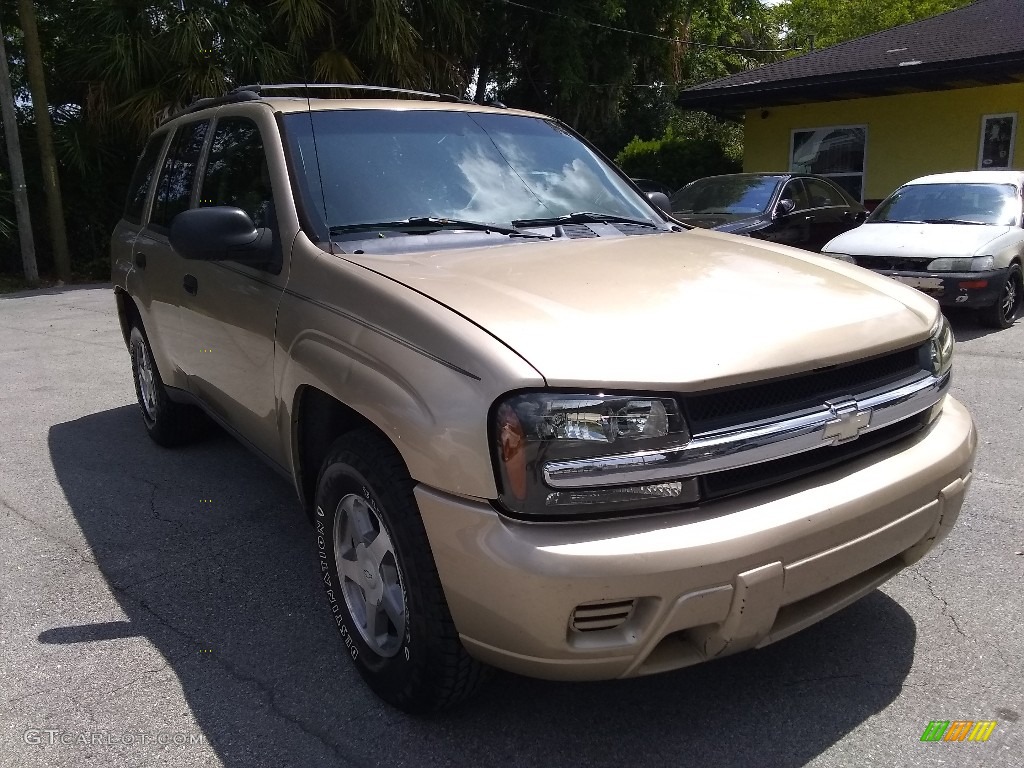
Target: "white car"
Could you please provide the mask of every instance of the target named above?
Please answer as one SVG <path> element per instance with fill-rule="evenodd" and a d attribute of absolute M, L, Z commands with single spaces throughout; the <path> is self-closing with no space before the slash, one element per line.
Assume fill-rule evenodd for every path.
<path fill-rule="evenodd" d="M 938 300 L 941 305 L 975 308 L 982 323 L 999 329 L 1011 326 L 1021 310 L 1024 287 L 1021 268 L 1024 261 L 1024 211 L 1022 207 L 1023 171 L 971 171 L 930 175 L 906 183 L 884 200 L 861 226 L 838 236 L 826 244 L 821 252 L 889 276 L 918 289 Z"/>

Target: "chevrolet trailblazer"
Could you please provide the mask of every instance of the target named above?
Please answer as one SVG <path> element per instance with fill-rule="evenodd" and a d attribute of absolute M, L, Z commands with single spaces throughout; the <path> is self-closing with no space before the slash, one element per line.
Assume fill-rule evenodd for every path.
<path fill-rule="evenodd" d="M 143 151 L 111 246 L 114 289 L 145 429 L 163 447 L 189 441 L 203 412 L 291 479 L 313 524 L 320 577 L 344 650 L 374 692 L 408 712 L 437 709 L 470 695 L 490 665 L 551 680 L 611 679 L 672 670 L 780 640 L 850 604 L 920 558 L 951 530 L 970 482 L 977 438 L 968 412 L 949 395 L 954 337 L 933 298 L 863 268 L 788 247 L 682 226 L 641 194 L 629 179 L 564 124 L 541 115 L 431 94 L 362 88 L 371 98 L 305 98 L 338 93 L 293 86 L 250 86 L 196 104 L 159 126 Z"/>

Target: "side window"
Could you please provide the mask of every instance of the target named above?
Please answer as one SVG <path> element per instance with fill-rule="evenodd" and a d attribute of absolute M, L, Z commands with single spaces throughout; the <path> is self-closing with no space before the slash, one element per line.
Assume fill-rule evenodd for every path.
<path fill-rule="evenodd" d="M 792 199 L 796 205 L 794 211 L 807 210 L 809 207 L 803 183 L 800 179 L 792 179 L 786 186 L 783 191 L 780 199 Z"/>
<path fill-rule="evenodd" d="M 831 185 L 816 179 L 808 178 L 804 179 L 811 208 L 818 208 L 834 206 L 845 206 L 846 202 L 842 197 Z"/>
<path fill-rule="evenodd" d="M 164 229 L 169 228 L 171 221 L 177 214 L 187 210 L 190 204 L 196 168 L 209 125 L 208 121 L 189 124 L 179 127 L 168 150 L 157 185 L 149 222 L 151 226 Z"/>
<path fill-rule="evenodd" d="M 142 152 L 135 169 L 130 184 L 123 215 L 123 219 L 140 225 L 146 200 L 156 169 L 156 164 L 167 135 L 165 131 L 152 136 Z"/>
<path fill-rule="evenodd" d="M 231 206 L 241 208 L 250 216 L 257 227 L 275 227 L 272 193 L 265 151 L 258 127 L 251 119 L 239 117 L 229 117 L 218 120 L 211 144 L 200 196 L 200 207 L 213 206 Z"/>

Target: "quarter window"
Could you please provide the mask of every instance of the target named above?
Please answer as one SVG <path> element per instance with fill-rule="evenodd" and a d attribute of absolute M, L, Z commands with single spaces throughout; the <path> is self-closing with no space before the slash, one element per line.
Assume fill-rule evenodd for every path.
<path fill-rule="evenodd" d="M 188 209 L 190 204 L 196 168 L 209 125 L 209 121 L 186 124 L 178 129 L 168 150 L 156 190 L 149 224 L 156 228 L 167 229 L 176 215 Z"/>
<path fill-rule="evenodd" d="M 835 126 L 829 127 L 793 130 L 790 157 L 790 170 L 799 173 L 811 173 L 827 177 L 858 201 L 863 201 L 865 159 L 867 140 L 867 126 Z"/>
<path fill-rule="evenodd" d="M 128 221 L 138 224 L 142 221 L 143 210 L 149 192 L 161 149 L 167 136 L 166 132 L 161 132 L 152 136 L 145 147 L 136 166 L 129 188 L 123 218 Z"/>
<path fill-rule="evenodd" d="M 273 227 L 272 193 L 265 151 L 258 127 L 252 120 L 238 116 L 218 120 L 211 144 L 200 196 L 200 207 L 213 206 L 231 206 L 241 208 L 250 216 L 257 227 Z"/>

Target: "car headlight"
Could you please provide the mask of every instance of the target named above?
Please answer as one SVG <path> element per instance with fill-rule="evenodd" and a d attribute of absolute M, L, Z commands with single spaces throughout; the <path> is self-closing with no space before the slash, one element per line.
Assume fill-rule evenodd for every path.
<path fill-rule="evenodd" d="M 545 468 L 549 463 L 582 458 L 607 457 L 610 462 L 638 451 L 663 450 L 686 443 L 690 436 L 676 399 L 669 397 L 580 393 L 531 392 L 513 395 L 496 403 L 491 418 L 492 439 L 499 478 L 499 503 L 513 515 L 542 519 L 561 519 L 614 514 L 696 502 L 698 495 L 696 480 L 687 479 L 619 485 L 568 487 L 563 482 L 556 488 L 545 481 Z"/>
<path fill-rule="evenodd" d="M 938 322 L 933 330 L 930 342 L 930 365 L 932 373 L 938 377 L 943 376 L 951 370 L 954 345 L 954 338 L 952 330 L 945 316 L 940 314 Z"/>
<path fill-rule="evenodd" d="M 980 271 L 987 271 L 994 268 L 994 256 L 983 256 L 972 258 L 940 258 L 932 260 L 927 267 L 927 271 L 969 272 Z"/>
<path fill-rule="evenodd" d="M 827 252 L 822 251 L 822 255 L 830 257 L 847 263 L 856 264 L 856 260 L 851 256 L 846 254 Z"/>

